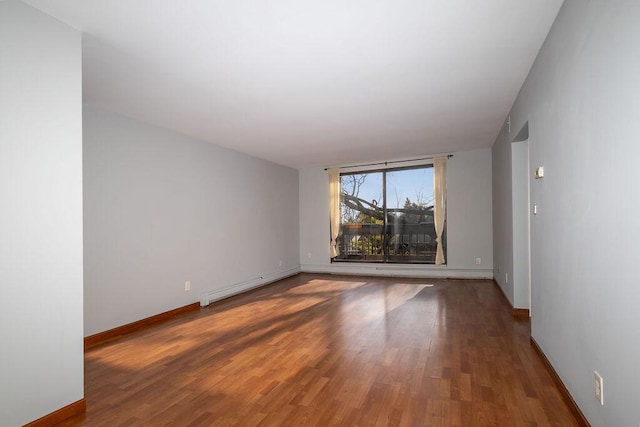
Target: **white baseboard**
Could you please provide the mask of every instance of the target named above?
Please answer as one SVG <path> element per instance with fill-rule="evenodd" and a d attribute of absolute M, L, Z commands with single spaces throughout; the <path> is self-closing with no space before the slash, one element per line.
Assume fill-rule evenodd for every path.
<path fill-rule="evenodd" d="M 203 308 L 213 302 L 254 289 L 297 274 L 301 272 L 356 275 L 399 277 L 436 278 L 483 279 L 493 279 L 493 269 L 453 269 L 446 266 L 386 264 L 370 264 L 366 265 L 360 264 L 334 263 L 329 265 L 317 264 L 303 264 L 299 267 L 282 271 L 275 272 L 256 277 L 219 289 L 205 291 L 200 293 L 200 304 Z"/>
<path fill-rule="evenodd" d="M 493 269 L 456 269 L 445 266 L 398 264 L 367 264 L 333 263 L 331 264 L 301 264 L 301 271 L 311 273 L 321 273 L 355 275 L 384 276 L 399 277 L 438 278 L 473 279 L 493 279 Z"/>
<path fill-rule="evenodd" d="M 220 289 L 204 291 L 200 293 L 200 304 L 202 308 L 208 305 L 212 302 L 216 301 L 251 290 L 300 273 L 301 269 L 298 267 L 292 269 L 271 273 L 246 280 Z"/>

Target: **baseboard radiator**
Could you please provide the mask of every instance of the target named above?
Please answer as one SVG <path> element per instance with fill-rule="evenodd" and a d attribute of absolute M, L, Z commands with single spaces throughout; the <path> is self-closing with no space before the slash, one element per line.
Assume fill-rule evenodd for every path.
<path fill-rule="evenodd" d="M 200 297 L 200 306 L 203 307 L 207 306 L 211 303 L 222 299 L 248 291 L 300 273 L 300 267 L 292 269 L 271 273 L 249 279 L 245 281 L 231 285 L 222 289 L 212 290 L 201 292 Z"/>

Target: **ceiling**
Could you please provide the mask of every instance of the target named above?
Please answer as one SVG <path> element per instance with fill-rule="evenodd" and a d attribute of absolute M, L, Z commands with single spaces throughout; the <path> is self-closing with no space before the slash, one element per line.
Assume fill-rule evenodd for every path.
<path fill-rule="evenodd" d="M 31 5 L 83 32 L 83 92 L 84 102 L 205 141 L 296 168 L 409 158 L 486 147 L 493 143 L 563 0 L 222 0 L 26 0 Z"/>

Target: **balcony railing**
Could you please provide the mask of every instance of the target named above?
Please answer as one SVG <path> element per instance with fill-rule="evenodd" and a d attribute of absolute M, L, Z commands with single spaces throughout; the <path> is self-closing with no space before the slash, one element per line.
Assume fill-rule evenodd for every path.
<path fill-rule="evenodd" d="M 381 224 L 342 224 L 339 238 L 340 254 L 336 260 L 338 261 L 385 262 L 414 263 L 435 263 L 436 241 L 435 227 L 433 223 L 420 223 L 416 224 L 389 224 L 385 227 Z"/>

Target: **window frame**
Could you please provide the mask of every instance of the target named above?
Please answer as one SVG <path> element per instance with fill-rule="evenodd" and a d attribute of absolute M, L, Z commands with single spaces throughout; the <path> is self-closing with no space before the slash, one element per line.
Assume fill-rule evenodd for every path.
<path fill-rule="evenodd" d="M 382 260 L 372 260 L 342 259 L 338 257 L 331 259 L 331 263 L 374 264 L 393 264 L 416 265 L 435 265 L 435 253 L 433 260 L 428 262 L 422 261 L 405 262 L 401 261 L 389 261 L 389 233 L 385 231 L 388 229 L 389 225 L 387 221 L 388 217 L 387 188 L 387 172 L 393 172 L 422 169 L 434 169 L 434 163 L 423 164 L 406 166 L 382 168 L 367 168 L 350 171 L 340 172 L 340 181 L 343 176 L 377 173 L 382 173 L 382 208 L 383 212 L 382 237 L 382 250 L 383 248 Z M 448 261 L 447 252 L 447 219 L 445 216 L 443 232 L 441 239 L 445 259 L 445 263 L 440 265 L 446 266 Z M 343 235 L 343 223 L 340 224 L 339 240 L 342 241 Z M 341 200 L 340 207 L 340 214 L 342 217 L 342 211 L 344 204 Z M 436 210 L 433 204 L 431 209 Z M 434 172 L 434 181 L 435 179 L 435 170 Z"/>

